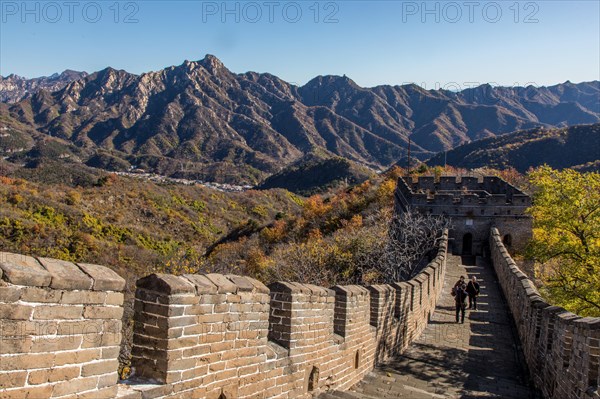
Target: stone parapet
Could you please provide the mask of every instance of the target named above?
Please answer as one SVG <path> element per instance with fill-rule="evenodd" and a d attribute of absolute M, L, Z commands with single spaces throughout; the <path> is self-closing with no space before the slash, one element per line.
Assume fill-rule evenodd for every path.
<path fill-rule="evenodd" d="M 414 279 L 389 285 L 320 287 L 307 284 L 279 282 L 266 286 L 252 278 L 223 274 L 183 275 L 153 274 L 138 280 L 135 294 L 132 363 L 133 377 L 119 384 L 117 374 L 122 325 L 124 280 L 111 270 L 101 266 L 4 253 L 0 253 L 0 398 L 109 398 L 132 399 L 159 398 L 307 398 L 331 389 L 346 389 L 357 383 L 377 364 L 400 352 L 422 333 L 443 287 L 448 239 L 446 231 L 435 257 Z"/>
<path fill-rule="evenodd" d="M 126 282 L 110 269 L 98 265 L 81 264 L 46 258 L 35 258 L 23 255 L 0 252 L 0 357 L 0 398 L 111 398 L 117 395 L 117 378 L 118 358 L 121 342 L 121 320 L 123 313 L 123 290 Z"/>
<path fill-rule="evenodd" d="M 193 275 L 175 276 L 155 274 L 137 281 L 133 356 L 134 379 L 120 388 L 119 398 L 165 397 L 170 398 L 305 398 L 332 389 L 345 389 L 360 381 L 376 364 L 401 351 L 423 331 L 442 289 L 446 263 L 447 231 L 435 259 L 412 280 L 391 285 L 357 286 L 336 286 L 331 289 L 300 283 L 278 282 L 266 287 L 259 282 L 246 277 L 217 275 Z"/>
<path fill-rule="evenodd" d="M 552 306 L 542 298 L 533 283 L 518 267 L 509 254 L 502 241 L 502 237 L 497 228 L 492 228 L 490 238 L 491 253 L 495 270 L 514 318 L 532 379 L 537 388 L 542 391 L 544 397 L 549 399 L 578 398 L 600 398 L 599 386 L 600 382 L 600 318 L 581 317 L 556 306 Z"/>

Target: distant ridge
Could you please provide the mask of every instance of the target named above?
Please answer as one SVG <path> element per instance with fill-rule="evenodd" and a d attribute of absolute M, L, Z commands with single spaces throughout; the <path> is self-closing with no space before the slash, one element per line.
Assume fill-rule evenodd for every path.
<path fill-rule="evenodd" d="M 512 167 L 521 172 L 525 172 L 531 167 L 535 167 L 545 164 L 557 169 L 572 168 L 584 171 L 596 170 L 600 172 L 600 124 L 574 126 L 566 128 L 544 129 L 538 128 L 514 133 L 492 138 L 484 139 L 460 146 L 447 152 L 445 157 L 443 153 L 437 155 L 426 162 L 429 166 L 443 165 L 445 160 L 451 166 L 472 169 L 482 167 L 489 167 L 501 169 Z"/>
<path fill-rule="evenodd" d="M 6 77 L 0 76 L 0 102 L 10 103 L 14 103 L 29 97 L 36 92 L 40 90 L 55 91 L 59 90 L 71 82 L 88 76 L 87 72 L 81 72 L 70 70 L 66 70 L 59 74 L 55 73 L 49 76 L 28 79 L 17 75 L 12 74 Z"/>
<path fill-rule="evenodd" d="M 342 157 L 372 169 L 384 169 L 406 156 L 409 138 L 412 156 L 424 160 L 439 152 L 481 139 L 539 126 L 547 128 L 600 122 L 600 82 L 565 83 L 549 87 L 495 87 L 485 85 L 455 93 L 443 90 L 427 90 L 415 85 L 362 88 L 346 76 L 318 76 L 299 88 L 268 73 L 232 73 L 214 56 L 208 55 L 203 59 L 139 75 L 109 68 L 76 79 L 77 73 L 71 74 L 74 79 L 57 91 L 42 89 L 13 104 L 0 104 L 0 124 L 15 126 L 8 138 L 0 139 L 0 153 L 17 163 L 36 155 L 27 151 L 41 140 L 60 140 L 61 144 L 69 146 L 80 162 L 96 167 L 118 170 L 137 168 L 165 175 L 236 184 L 256 184 L 313 153 L 319 153 L 327 158 Z"/>
<path fill-rule="evenodd" d="M 281 171 L 269 177 L 257 187 L 261 189 L 283 188 L 295 193 L 303 195 L 309 195 L 321 192 L 341 184 L 347 184 L 351 185 L 360 183 L 375 175 L 374 172 L 342 157 L 324 158 L 312 155 L 312 154 L 285 168 Z"/>

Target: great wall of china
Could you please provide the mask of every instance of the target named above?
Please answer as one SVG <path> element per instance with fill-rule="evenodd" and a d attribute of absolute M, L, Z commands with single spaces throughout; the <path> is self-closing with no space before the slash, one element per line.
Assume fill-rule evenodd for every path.
<path fill-rule="evenodd" d="M 499 231 L 494 228 L 491 233 L 491 243 L 492 263 L 515 321 L 525 356 L 534 384 L 542 393 L 545 398 L 600 398 L 599 388 L 600 384 L 600 318 L 581 317 L 556 306 L 552 306 L 542 299 L 532 281 L 519 269 L 503 244 Z"/>
<path fill-rule="evenodd" d="M 359 381 L 379 363 L 402 352 L 424 331 L 443 291 L 447 256 L 450 244 L 447 231 L 433 260 L 412 280 L 389 285 L 319 287 L 300 283 L 280 282 L 268 286 L 248 277 L 215 274 L 178 276 L 154 274 L 138 280 L 134 310 L 135 325 L 132 354 L 133 377 L 128 381 L 119 381 L 117 374 L 122 322 L 125 280 L 106 267 L 0 252 L 0 399 L 27 398 L 110 398 L 133 399 L 168 398 L 311 398 L 325 391 L 348 389 Z M 491 228 L 489 245 L 494 268 L 515 321 L 533 382 L 546 398 L 599 398 L 600 318 L 583 318 L 545 302 L 527 276 L 521 272 L 509 254 L 497 229 Z"/>
<path fill-rule="evenodd" d="M 137 281 L 132 365 L 136 376 L 128 383 L 118 383 L 117 370 L 121 331 L 124 280 L 105 267 L 4 253 L 0 253 L 0 265 L 3 280 L 0 289 L 0 387 L 0 398 L 229 398 L 295 398 L 308 397 L 328 389 L 345 389 L 358 382 L 376 363 L 400 351 L 422 332 L 441 292 L 445 269 L 447 240 L 445 236 L 435 258 L 412 280 L 391 285 L 357 286 L 337 286 L 330 289 L 304 284 L 280 282 L 267 286 L 248 277 L 215 274 L 178 276 L 154 274 Z"/>

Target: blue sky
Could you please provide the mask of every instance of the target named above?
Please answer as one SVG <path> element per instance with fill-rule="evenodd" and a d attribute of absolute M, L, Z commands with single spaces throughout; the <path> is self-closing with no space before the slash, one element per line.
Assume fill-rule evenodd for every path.
<path fill-rule="evenodd" d="M 440 87 L 455 89 L 488 82 L 506 86 L 530 84 L 539 85 L 555 84 L 569 80 L 576 82 L 600 79 L 600 1 L 455 1 L 280 1 L 276 0 L 242 1 L 81 1 L 29 2 L 0 0 L 0 75 L 14 73 L 29 77 L 46 75 L 69 68 L 91 72 L 110 66 L 136 73 L 140 73 L 203 58 L 206 53 L 218 56 L 233 72 L 269 72 L 295 84 L 304 84 L 314 76 L 328 74 L 347 75 L 363 86 L 414 82 L 429 89 Z"/>

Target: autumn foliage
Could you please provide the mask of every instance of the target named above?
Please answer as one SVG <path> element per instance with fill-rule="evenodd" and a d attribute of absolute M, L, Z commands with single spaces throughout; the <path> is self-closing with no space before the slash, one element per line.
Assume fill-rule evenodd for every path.
<path fill-rule="evenodd" d="M 534 192 L 534 204 L 530 211 L 534 221 L 533 239 L 529 247 L 529 255 L 537 261 L 537 276 L 543 283 L 542 292 L 550 301 L 582 316 L 600 316 L 600 174 L 596 172 L 580 173 L 570 169 L 557 170 L 544 166 L 531 172 L 529 176 Z"/>

